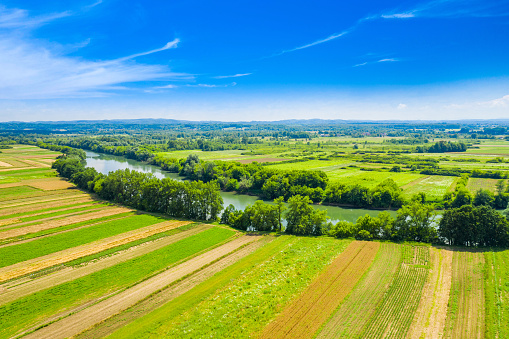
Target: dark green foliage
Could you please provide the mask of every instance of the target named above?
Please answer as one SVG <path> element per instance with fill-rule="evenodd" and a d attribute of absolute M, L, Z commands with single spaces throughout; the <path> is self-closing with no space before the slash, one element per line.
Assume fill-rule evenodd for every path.
<path fill-rule="evenodd" d="M 461 207 L 445 211 L 440 222 L 438 232 L 440 238 L 449 245 L 464 246 L 488 246 L 505 247 L 509 246 L 509 222 L 498 212 L 488 206 L 482 206 L 474 207 L 470 205 L 466 205 Z"/>
<path fill-rule="evenodd" d="M 287 226 L 286 227 L 285 232 L 290 234 L 305 235 L 320 235 L 328 232 L 327 227 L 329 226 L 327 222 L 328 217 L 326 211 L 320 211 L 310 206 L 311 200 L 306 196 L 295 195 L 288 200 L 288 210 L 286 213 Z"/>

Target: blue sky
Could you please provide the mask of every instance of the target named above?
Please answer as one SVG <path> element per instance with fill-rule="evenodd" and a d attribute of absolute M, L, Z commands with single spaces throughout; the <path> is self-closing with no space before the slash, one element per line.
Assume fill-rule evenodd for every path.
<path fill-rule="evenodd" d="M 191 0 L 161 1 L 100 0 L 80 1 L 0 1 L 0 121 L 12 121 L 136 118 L 158 118 L 236 121 L 320 118 L 329 119 L 425 119 L 509 118 L 509 1 L 453 0 L 416 1 L 222 1 L 218 2 Z"/>

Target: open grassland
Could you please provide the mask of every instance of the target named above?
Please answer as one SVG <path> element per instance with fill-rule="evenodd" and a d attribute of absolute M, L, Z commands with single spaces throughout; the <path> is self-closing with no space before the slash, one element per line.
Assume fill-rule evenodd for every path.
<path fill-rule="evenodd" d="M 317 338 L 360 338 L 361 333 L 381 302 L 388 290 L 401 262 L 402 253 L 399 244 L 382 243 L 373 263 L 362 279 L 347 297 L 327 323 L 323 327 L 322 331 L 318 334 Z"/>
<path fill-rule="evenodd" d="M 440 200 L 446 192 L 447 193 L 457 178 L 448 176 L 428 176 L 424 178 L 419 180 L 414 184 L 410 184 L 405 187 L 404 192 L 404 196 L 411 197 L 416 194 L 421 192 L 425 193 L 427 198 L 430 200 Z"/>
<path fill-rule="evenodd" d="M 349 293 L 372 263 L 381 244 L 370 242 L 361 242 L 355 241 L 344 252 L 340 254 L 302 294 L 299 298 L 284 309 L 275 320 L 268 325 L 262 334 L 261 338 L 312 338 L 316 332 Z"/>
<path fill-rule="evenodd" d="M 484 277 L 484 254 L 480 252 L 458 250 L 454 252 L 452 266 L 452 285 L 450 293 L 448 310 L 444 333 L 444 338 L 480 338 L 484 337 L 485 329 L 485 300 Z"/>
<path fill-rule="evenodd" d="M 509 337 L 509 250 L 497 250 L 484 252 L 485 264 L 485 329 L 485 334 L 486 338 L 505 338 Z"/>
<path fill-rule="evenodd" d="M 475 178 L 469 178 L 467 186 L 467 188 L 470 192 L 474 194 L 475 193 L 479 190 L 481 189 L 488 190 L 494 193 L 496 192 L 496 185 L 499 180 L 497 179 Z M 507 180 L 504 181 L 507 183 Z"/>
<path fill-rule="evenodd" d="M 233 236 L 235 232 L 221 228 L 214 228 L 187 238 L 158 250 L 91 274 L 81 278 L 30 295 L 0 307 L 0 337 L 9 337 L 21 329 L 32 326 L 55 314 L 64 312 L 71 313 L 74 308 L 101 297 L 132 285 L 154 274 L 166 269 L 168 266 L 224 241 Z"/>
<path fill-rule="evenodd" d="M 386 337 L 395 338 L 404 338 L 407 334 L 419 304 L 424 284 L 428 275 L 429 265 L 428 266 L 429 256 L 428 247 L 424 246 L 413 246 L 403 245 L 401 248 L 403 252 L 402 262 L 390 287 L 376 311 L 361 336 L 365 338 L 382 338 Z"/>
<path fill-rule="evenodd" d="M 139 337 L 159 336 L 174 337 L 202 337 L 213 332 L 218 337 L 246 337 L 255 336 L 297 294 L 303 291 L 306 287 L 334 257 L 344 250 L 348 242 L 331 239 L 309 238 L 301 238 L 282 236 L 188 292 L 114 333 L 112 337 L 124 337 L 128 335 Z"/>

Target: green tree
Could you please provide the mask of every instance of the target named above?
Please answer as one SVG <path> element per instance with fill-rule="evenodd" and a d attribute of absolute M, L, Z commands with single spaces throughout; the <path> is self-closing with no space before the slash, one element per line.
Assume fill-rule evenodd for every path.
<path fill-rule="evenodd" d="M 282 215 L 283 213 L 286 209 L 286 207 L 284 203 L 284 199 L 283 197 L 279 197 L 273 200 L 277 208 L 278 224 L 279 228 L 279 232 L 282 232 Z"/>

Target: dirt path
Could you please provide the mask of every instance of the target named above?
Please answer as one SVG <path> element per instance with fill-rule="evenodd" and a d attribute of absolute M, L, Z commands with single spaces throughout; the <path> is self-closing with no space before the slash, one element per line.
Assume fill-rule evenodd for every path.
<path fill-rule="evenodd" d="M 186 221 L 168 221 L 134 230 L 79 246 L 64 250 L 59 252 L 53 253 L 37 258 L 12 265 L 6 267 L 0 268 L 0 282 L 3 282 L 32 273 L 86 256 L 93 254 L 137 240 L 145 238 L 155 234 L 167 231 L 191 223 Z"/>
<path fill-rule="evenodd" d="M 146 254 L 164 247 L 188 237 L 213 227 L 209 225 L 201 225 L 190 230 L 142 244 L 120 252 L 120 253 L 89 263 L 85 266 L 65 268 L 51 274 L 34 279 L 28 277 L 15 280 L 0 285 L 0 305 L 13 301 L 27 295 L 70 281 L 112 266 L 117 264 L 140 256 Z"/>
<path fill-rule="evenodd" d="M 234 264 L 239 260 L 249 255 L 259 248 L 274 240 L 275 238 L 266 236 L 259 240 L 251 243 L 239 250 L 197 272 L 177 283 L 147 298 L 128 309 L 98 324 L 92 328 L 78 335 L 75 339 L 94 338 L 103 338 L 135 320 L 147 314 L 168 302 L 187 292 L 196 286 L 209 279 L 217 273 Z"/>
<path fill-rule="evenodd" d="M 407 337 L 412 339 L 427 338 L 442 338 L 446 319 L 450 292 L 452 280 L 452 266 L 453 252 L 448 249 L 441 249 L 430 247 L 431 261 L 431 269 L 424 287 L 420 302 Z"/>
<path fill-rule="evenodd" d="M 80 214 L 67 217 L 62 219 L 52 220 L 38 224 L 18 228 L 10 229 L 0 232 L 0 240 L 11 238 L 55 228 L 72 224 L 109 216 L 134 211 L 130 209 L 121 207 L 107 207 L 105 208 L 101 208 L 97 211 L 89 213 L 85 212 Z"/>
<path fill-rule="evenodd" d="M 212 250 L 191 259 L 162 273 L 144 281 L 122 292 L 79 312 L 62 319 L 26 336 L 26 338 L 35 338 L 39 339 L 48 338 L 54 339 L 61 338 L 66 338 L 78 334 L 100 322 L 130 307 L 173 282 L 186 276 L 242 246 L 260 238 L 249 236 L 243 236 L 234 240 Z"/>
<path fill-rule="evenodd" d="M 353 241 L 346 250 L 342 253 L 314 280 L 302 294 L 283 310 L 263 331 L 261 338 L 313 338 L 317 331 L 354 287 L 371 265 L 380 247 L 380 243 Z"/>
<path fill-rule="evenodd" d="M 51 202 L 41 203 L 42 204 L 36 203 L 22 206 L 6 208 L 5 210 L 0 210 L 0 216 L 12 215 L 13 214 L 22 213 L 40 210 L 44 209 L 69 205 L 81 203 L 95 200 L 91 198 L 84 195 L 82 196 L 78 196 L 72 199 L 59 199 L 55 201 Z"/>

